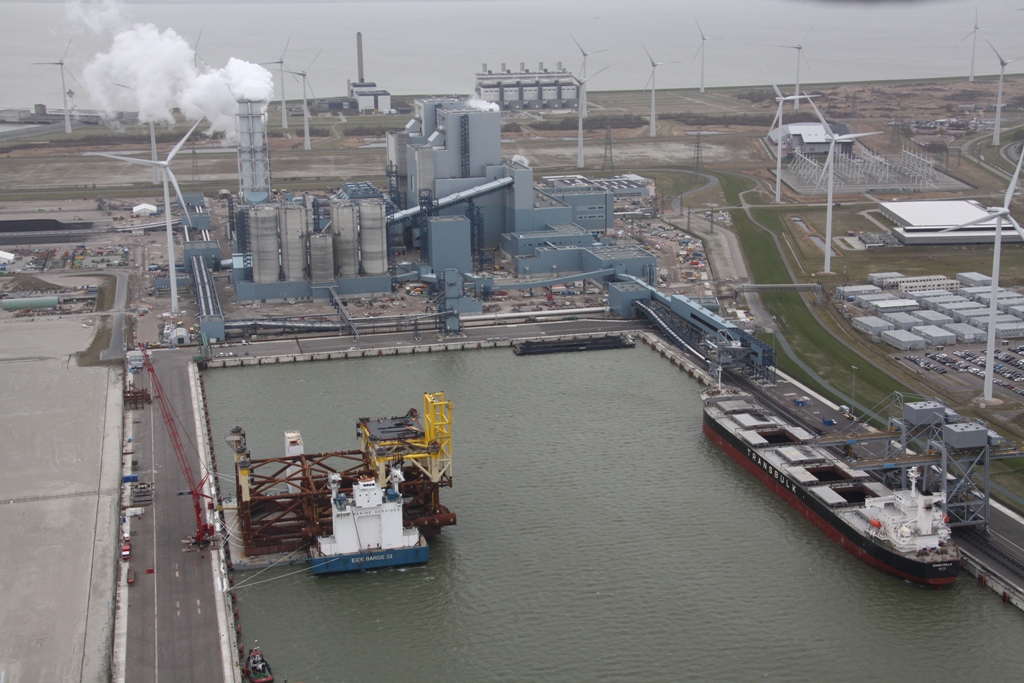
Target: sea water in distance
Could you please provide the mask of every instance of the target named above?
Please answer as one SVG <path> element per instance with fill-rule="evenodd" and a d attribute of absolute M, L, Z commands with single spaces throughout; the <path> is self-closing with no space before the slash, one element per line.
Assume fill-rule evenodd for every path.
<path fill-rule="evenodd" d="M 651 69 L 640 40 L 658 62 L 669 62 L 657 72 L 658 89 L 699 87 L 701 58 L 694 57 L 701 40 L 696 21 L 712 39 L 706 43 L 705 82 L 708 87 L 768 84 L 768 73 L 777 83 L 793 83 L 796 75 L 796 51 L 778 46 L 804 44 L 801 83 L 968 76 L 973 39 L 962 40 L 974 27 L 976 7 L 983 32 L 977 39 L 975 74 L 998 74 L 998 60 L 984 40 L 990 40 L 1008 60 L 1020 56 L 1018 37 L 1024 29 L 1020 0 L 939 0 L 872 2 L 768 0 L 631 0 L 417 0 L 293 3 L 231 2 L 188 3 L 172 2 L 99 3 L 81 2 L 0 2 L 0 62 L 6 66 L 0 78 L 0 107 L 63 106 L 57 68 L 30 64 L 57 61 L 74 35 L 66 62 L 72 74 L 79 74 L 97 52 L 109 50 L 113 34 L 135 22 L 151 22 L 161 29 L 172 28 L 192 45 L 203 32 L 197 51 L 208 64 L 221 68 L 231 56 L 257 63 L 277 60 L 291 37 L 285 57 L 288 68 L 303 71 L 322 48 L 323 52 L 309 70 L 309 85 L 318 97 L 345 95 L 346 80 L 357 80 L 355 32 L 364 34 L 365 78 L 396 94 L 441 93 L 470 94 L 474 75 L 485 62 L 492 71 L 524 65 L 534 71 L 542 61 L 549 70 L 558 62 L 577 73 L 582 59 L 570 33 L 589 51 L 607 49 L 589 59 L 590 73 L 609 67 L 587 87 L 592 91 L 644 89 Z M 71 79 L 66 85 L 77 92 L 76 106 L 89 109 L 88 94 Z M 289 78 L 285 90 L 291 100 L 301 96 L 301 86 Z"/>
<path fill-rule="evenodd" d="M 431 560 L 425 567 L 315 578 L 300 566 L 273 568 L 253 580 L 266 582 L 237 590 L 241 626 L 247 645 L 258 639 L 279 680 L 312 682 L 363 681 L 628 681 L 943 682 L 1016 680 L 1024 667 L 1024 616 L 965 574 L 953 588 L 939 591 L 902 582 L 853 558 L 702 437 L 699 385 L 661 358 L 643 348 L 521 358 L 504 349 L 207 371 L 205 377 L 224 490 L 233 490 L 230 449 L 219 440 L 236 424 L 245 428 L 253 458 L 281 455 L 285 430 L 301 430 L 307 453 L 357 448 L 356 418 L 398 415 L 422 404 L 422 391 L 443 391 L 454 404 L 454 488 L 443 491 L 443 502 L 458 514 L 458 524 L 431 541 Z"/>

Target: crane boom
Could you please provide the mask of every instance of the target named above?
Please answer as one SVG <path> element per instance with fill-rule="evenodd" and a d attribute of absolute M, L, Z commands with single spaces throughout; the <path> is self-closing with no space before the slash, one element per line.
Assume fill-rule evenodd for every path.
<path fill-rule="evenodd" d="M 158 401 L 166 429 L 179 463 L 180 468 L 186 480 L 194 506 L 196 521 L 196 533 L 194 541 L 197 546 L 201 546 L 211 541 L 214 534 L 213 525 L 203 522 L 201 499 L 203 495 L 199 488 L 203 482 L 197 485 L 176 426 L 173 415 L 164 391 L 153 366 L 148 351 L 143 351 L 143 357 L 145 366 L 149 375 L 154 396 Z"/>

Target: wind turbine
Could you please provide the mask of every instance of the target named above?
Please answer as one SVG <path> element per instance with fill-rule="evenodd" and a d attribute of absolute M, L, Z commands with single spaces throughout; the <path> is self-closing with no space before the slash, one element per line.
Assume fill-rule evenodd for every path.
<path fill-rule="evenodd" d="M 769 131 L 775 128 L 777 122 L 779 129 L 779 137 L 776 152 L 777 157 L 775 195 L 774 203 L 778 204 L 781 203 L 781 178 L 782 152 L 782 139 L 783 109 L 785 102 L 797 100 L 801 98 L 811 99 L 806 95 L 783 96 L 777 85 L 772 80 L 772 85 L 776 95 L 776 100 L 779 104 L 775 119 L 770 127 Z"/>
<path fill-rule="evenodd" d="M 579 84 L 581 99 L 581 104 L 578 108 L 578 137 L 577 164 L 578 168 L 584 168 L 583 135 L 583 120 L 586 116 L 585 108 L 586 96 L 586 83 L 610 67 L 606 66 L 586 79 L 579 80 Z"/>
<path fill-rule="evenodd" d="M 695 55 L 700 54 L 701 58 L 701 70 L 700 93 L 705 93 L 704 79 L 705 55 L 706 53 L 704 49 L 705 43 L 709 40 L 713 40 L 713 38 L 706 36 L 703 32 L 698 22 L 695 21 L 701 36 L 701 43 Z"/>
<path fill-rule="evenodd" d="M 151 142 L 151 154 L 153 163 L 158 161 L 155 134 L 155 128 L 154 123 L 151 119 L 149 122 L 149 126 Z M 154 166 L 152 170 L 153 175 L 152 180 L 153 185 L 158 184 L 160 181 L 158 168 Z M 125 85 L 117 83 L 113 83 L 115 86 L 130 90 L 134 92 L 135 88 Z"/>
<path fill-rule="evenodd" d="M 975 19 L 974 28 L 960 41 L 962 42 L 968 38 L 972 38 L 972 55 L 970 72 L 969 77 L 969 82 L 974 82 L 974 69 L 975 65 L 976 43 L 977 34 L 980 30 L 978 23 L 978 9 L 976 5 Z"/>
<path fill-rule="evenodd" d="M 62 93 L 64 109 L 64 115 L 65 133 L 70 134 L 71 132 L 70 114 L 67 101 L 67 89 L 65 81 L 65 67 L 64 58 L 69 50 L 73 37 L 69 42 L 64 52 L 59 60 L 55 62 L 31 63 L 34 65 L 58 65 L 61 71 Z"/>
<path fill-rule="evenodd" d="M 284 86 L 284 56 L 290 43 L 290 35 L 278 60 L 261 64 L 264 65 L 271 65 L 275 64 L 279 65 L 281 90 L 282 129 L 288 129 L 287 113 Z"/>
<path fill-rule="evenodd" d="M 998 313 L 997 300 L 1000 262 L 1002 225 L 1004 217 L 1024 240 L 1024 228 L 1009 214 L 1009 207 L 1016 189 L 1024 160 L 1024 151 L 1023 149 L 1014 174 L 1004 197 L 1004 204 L 1000 207 L 991 207 L 987 209 L 987 215 L 952 228 L 947 228 L 940 232 L 945 232 L 986 222 L 994 216 L 996 220 L 995 228 L 990 307 L 987 335 L 986 365 L 983 397 L 978 401 L 984 405 L 997 405 L 997 401 L 993 399 L 993 386 L 995 342 L 996 337 L 995 322 Z"/>
<path fill-rule="evenodd" d="M 303 89 L 304 140 L 304 149 L 307 151 L 311 150 L 309 130 L 309 112 L 307 102 L 307 74 L 309 69 L 323 51 L 322 48 L 304 70 L 299 72 L 287 71 L 295 76 L 301 76 Z"/>
<path fill-rule="evenodd" d="M 655 62 L 641 40 L 641 45 L 645 52 L 651 64 L 652 70 L 645 89 L 647 89 L 647 85 L 651 85 L 651 102 L 650 137 L 656 137 L 656 112 L 655 108 L 656 102 L 656 89 L 655 76 L 657 67 L 664 65 L 680 63 L 679 61 L 665 62 Z"/>
<path fill-rule="evenodd" d="M 826 131 L 826 136 L 829 141 L 829 150 L 823 173 L 828 172 L 828 190 L 826 220 L 825 254 L 824 273 L 831 273 L 832 231 L 834 171 L 835 147 L 836 143 L 848 142 L 862 137 L 879 134 L 879 132 L 839 135 L 834 134 L 823 116 L 814 103 L 813 99 L 807 98 L 813 107 Z"/>
<path fill-rule="evenodd" d="M 164 202 L 170 283 L 172 304 L 170 309 L 175 313 L 179 312 L 177 289 L 177 279 L 175 267 L 174 242 L 172 224 L 170 213 L 170 201 L 168 181 L 172 184 L 187 220 L 188 212 L 177 181 L 169 166 L 171 162 L 203 119 L 201 117 L 172 150 L 164 161 L 154 161 L 105 153 L 96 153 L 96 155 L 140 165 L 155 167 L 159 169 L 163 178 Z"/>
<path fill-rule="evenodd" d="M 813 28 L 813 25 L 805 35 L 802 41 L 796 45 L 784 45 L 778 47 L 796 50 L 797 62 L 796 67 L 796 79 L 794 95 L 799 98 L 794 102 L 794 111 L 799 110 L 800 80 L 800 68 L 802 55 L 803 43 Z M 802 59 L 806 62 L 806 57 Z"/>
<path fill-rule="evenodd" d="M 203 29 L 201 28 L 196 40 L 192 47 L 194 56 L 194 68 L 198 71 L 198 63 L 201 62 L 207 67 L 210 65 L 198 54 L 197 49 L 203 33 Z"/>
<path fill-rule="evenodd" d="M 993 139 L 992 145 L 996 146 L 1000 144 L 1000 129 L 1002 101 L 1003 83 L 1005 67 L 1017 59 L 1009 60 L 1004 60 L 992 44 L 986 40 L 999 60 L 1000 64 L 1000 73 L 997 94 L 997 103 Z"/>
<path fill-rule="evenodd" d="M 587 80 L 586 69 L 587 58 L 591 55 L 609 51 L 606 49 L 596 50 L 588 52 L 584 50 L 577 40 L 570 34 L 570 37 L 577 46 L 583 56 L 583 62 L 579 77 L 581 84 Z M 579 103 L 578 107 L 585 119 L 588 115 L 587 104 L 585 94 L 585 89 L 579 95 Z"/>

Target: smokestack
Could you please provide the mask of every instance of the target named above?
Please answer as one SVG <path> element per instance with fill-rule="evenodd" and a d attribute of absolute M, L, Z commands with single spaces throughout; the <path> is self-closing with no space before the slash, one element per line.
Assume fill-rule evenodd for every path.
<path fill-rule="evenodd" d="M 525 73 L 526 71 L 525 66 L 525 62 L 521 62 L 520 65 L 520 70 L 519 68 L 520 73 Z"/>
<path fill-rule="evenodd" d="M 356 40 L 357 44 L 358 82 L 363 84 L 364 80 L 363 57 L 362 38 L 361 32 L 357 32 Z"/>
<path fill-rule="evenodd" d="M 506 63 L 501 63 L 501 73 L 506 73 L 507 71 L 506 67 Z"/>
<path fill-rule="evenodd" d="M 482 69 L 481 73 L 487 73 L 487 63 L 483 63 L 482 65 Z"/>

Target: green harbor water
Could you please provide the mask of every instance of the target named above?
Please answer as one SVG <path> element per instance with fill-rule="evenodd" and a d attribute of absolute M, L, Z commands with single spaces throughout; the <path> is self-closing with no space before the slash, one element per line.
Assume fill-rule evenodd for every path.
<path fill-rule="evenodd" d="M 307 453 L 357 448 L 356 418 L 397 415 L 421 406 L 423 391 L 443 391 L 454 404 L 454 487 L 441 493 L 443 502 L 458 514 L 458 524 L 431 541 L 431 560 L 424 567 L 315 578 L 300 565 L 237 575 L 240 619 L 246 645 L 258 639 L 279 681 L 739 681 L 1011 681 L 1024 672 L 1024 616 L 965 574 L 953 588 L 940 591 L 904 583 L 867 566 L 845 552 L 702 437 L 699 386 L 663 359 L 643 348 L 521 358 L 504 349 L 208 371 L 205 377 L 223 489 L 234 490 L 229 449 L 220 439 L 236 424 L 245 428 L 253 458 L 281 455 L 285 430 L 301 430 Z"/>

